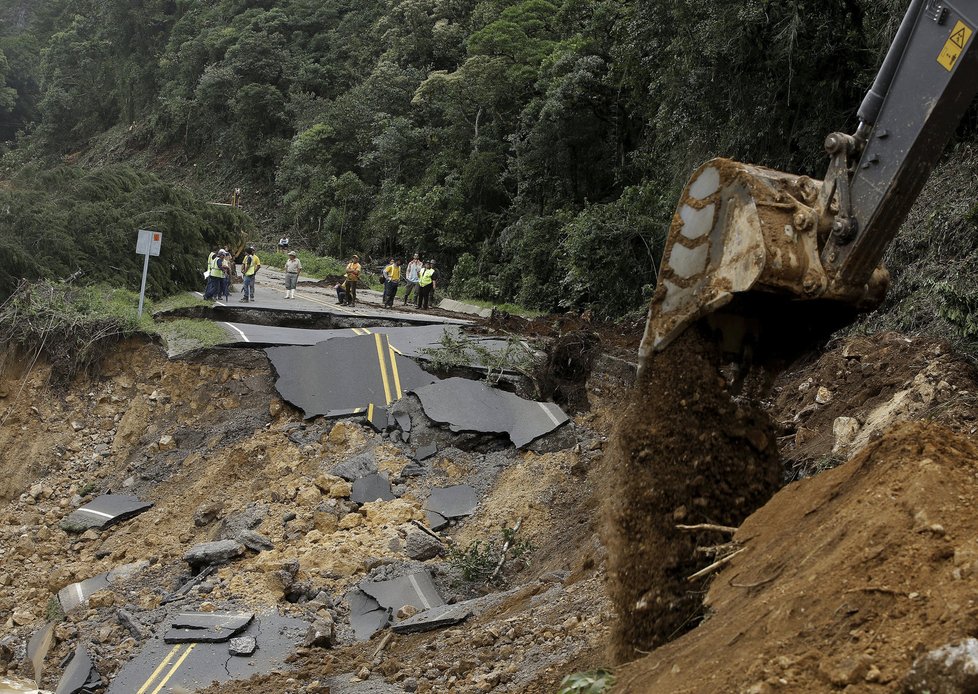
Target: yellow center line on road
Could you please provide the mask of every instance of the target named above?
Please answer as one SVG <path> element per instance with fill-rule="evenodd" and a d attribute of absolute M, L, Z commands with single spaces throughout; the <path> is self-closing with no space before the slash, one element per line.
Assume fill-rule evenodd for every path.
<path fill-rule="evenodd" d="M 381 338 L 381 334 L 374 334 L 379 364 L 385 393 L 386 401 L 388 405 L 392 402 L 390 386 L 384 355 Z"/>
<path fill-rule="evenodd" d="M 388 342 L 388 346 L 392 371 L 394 380 L 396 399 L 398 400 L 403 397 L 396 360 L 395 350 Z"/>
<path fill-rule="evenodd" d="M 195 643 L 191 643 L 154 690 L 149 694 L 157 694 L 166 684 L 179 668 L 194 648 L 196 644 Z"/>
<path fill-rule="evenodd" d="M 159 665 L 136 693 L 137 694 L 144 694 L 148 688 L 152 685 L 153 681 L 159 674 L 170 662 L 176 653 L 182 646 L 181 644 L 177 644 L 172 648 Z"/>

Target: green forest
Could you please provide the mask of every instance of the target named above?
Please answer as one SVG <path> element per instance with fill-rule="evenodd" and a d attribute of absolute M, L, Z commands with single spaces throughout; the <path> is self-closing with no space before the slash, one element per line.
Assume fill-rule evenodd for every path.
<path fill-rule="evenodd" d="M 693 167 L 715 154 L 821 178 L 827 165 L 822 143 L 827 132 L 855 129 L 855 111 L 905 10 L 906 0 L 229 0 L 0 0 L 0 137 L 3 141 L 0 250 L 17 258 L 77 253 L 92 258 L 117 253 L 131 263 L 132 230 L 146 218 L 179 235 L 187 252 L 200 252 L 236 228 L 267 244 L 287 234 L 297 246 L 340 258 L 356 252 L 375 259 L 418 251 L 436 259 L 449 277 L 451 294 L 554 311 L 590 308 L 602 316 L 618 316 L 643 306 L 655 284 L 658 259 L 679 190 Z M 225 197 L 240 186 L 247 218 L 225 219 L 202 203 Z M 190 260 L 172 257 L 172 276 L 158 278 L 156 292 L 194 280 Z M 967 147 L 978 135 L 973 115 L 960 127 L 953 147 Z M 3 284 L 30 264 L 16 261 L 0 275 Z M 69 261 L 42 262 L 49 272 L 66 273 Z"/>

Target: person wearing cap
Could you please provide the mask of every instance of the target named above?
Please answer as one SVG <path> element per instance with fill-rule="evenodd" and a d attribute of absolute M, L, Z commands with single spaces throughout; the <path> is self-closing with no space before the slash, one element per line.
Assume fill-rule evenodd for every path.
<path fill-rule="evenodd" d="M 285 264 L 285 277 L 286 299 L 294 299 L 298 278 L 302 268 L 301 261 L 298 259 L 295 251 L 288 251 L 288 259 Z"/>
<path fill-rule="evenodd" d="M 353 255 L 345 270 L 345 274 L 344 289 L 347 296 L 348 305 L 355 306 L 356 298 L 356 286 L 362 270 L 358 255 Z"/>
<path fill-rule="evenodd" d="M 413 291 L 418 290 L 418 280 L 420 271 L 423 269 L 423 263 L 420 259 L 420 253 L 414 253 L 413 258 L 407 265 L 405 269 L 405 275 L 406 287 L 403 300 L 406 306 Z"/>
<path fill-rule="evenodd" d="M 241 302 L 254 301 L 255 284 L 256 274 L 261 265 L 260 260 L 253 246 L 248 246 L 245 250 L 245 255 L 242 264 L 243 286 Z"/>
<path fill-rule="evenodd" d="M 437 274 L 434 268 L 434 261 L 430 260 L 425 263 L 423 268 L 419 274 L 418 287 L 419 285 L 417 308 L 424 310 L 429 309 L 430 300 L 436 285 L 436 278 Z"/>
<path fill-rule="evenodd" d="M 401 260 L 397 258 L 392 258 L 389 264 L 385 267 L 383 272 L 384 282 L 383 305 L 387 308 L 392 308 L 401 277 Z"/>

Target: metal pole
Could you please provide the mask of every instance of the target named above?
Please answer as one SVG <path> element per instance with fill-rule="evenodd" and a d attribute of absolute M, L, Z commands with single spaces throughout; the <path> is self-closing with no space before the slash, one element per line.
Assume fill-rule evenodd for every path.
<path fill-rule="evenodd" d="M 146 285 L 148 270 L 149 259 L 150 255 L 148 247 L 144 257 L 144 262 L 138 308 L 138 318 L 141 318 L 143 310 Z"/>

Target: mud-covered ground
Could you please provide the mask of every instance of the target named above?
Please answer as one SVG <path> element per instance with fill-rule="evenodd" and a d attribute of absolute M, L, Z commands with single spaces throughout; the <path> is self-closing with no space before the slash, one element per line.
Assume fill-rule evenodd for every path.
<path fill-rule="evenodd" d="M 161 600 L 192 577 L 182 554 L 196 543 L 227 537 L 246 526 L 271 543 L 219 569 L 175 604 L 182 609 L 274 609 L 306 621 L 329 620 L 337 627 L 332 647 L 300 647 L 277 672 L 212 688 L 214 692 L 320 692 L 386 686 L 392 691 L 475 692 L 555 692 L 566 674 L 615 665 L 620 690 L 656 692 L 897 691 L 915 656 L 978 630 L 973 602 L 977 549 L 974 371 L 939 343 L 893 335 L 838 341 L 780 376 L 762 412 L 729 394 L 709 347 L 693 339 L 636 394 L 629 390 L 630 368 L 601 347 L 576 339 L 588 321 L 550 336 L 595 348 L 577 353 L 565 381 L 591 371 L 569 438 L 533 453 L 440 430 L 414 411 L 416 443 L 436 437 L 441 451 L 420 478 L 398 478 L 412 449 L 357 422 L 305 421 L 277 396 L 265 356 L 245 350 L 216 350 L 169 360 L 157 345 L 134 341 L 121 346 L 95 378 L 55 390 L 43 362 L 8 360 L 0 384 L 0 674 L 29 675 L 23 646 L 45 619 L 59 620 L 43 684 L 54 687 L 62 658 L 84 642 L 107 681 L 165 624 Z M 417 635 L 376 634 L 369 642 L 353 642 L 343 596 L 360 579 L 398 575 L 425 566 L 449 601 L 487 595 L 480 614 L 459 625 Z M 443 532 L 444 554 L 419 562 L 405 553 L 429 487 L 463 482 L 476 486 L 482 500 L 475 515 Z M 532 552 L 505 568 L 503 586 L 461 582 L 448 551 L 492 538 L 517 523 Z M 156 504 L 151 511 L 107 530 L 71 535 L 57 525 L 72 509 L 109 490 L 136 494 Z M 396 481 L 398 500 L 360 505 L 349 501 L 349 484 L 331 474 L 337 463 L 367 457 Z M 134 564 L 131 574 L 65 616 L 50 599 L 60 587 L 124 564 Z M 724 567 L 693 583 L 685 579 L 713 559 L 696 549 L 728 543 L 740 552 Z M 737 534 L 679 532 L 677 524 L 741 525 Z M 771 420 L 775 425 L 783 465 L 771 467 Z M 787 485 L 764 504 L 778 475 L 805 480 Z M 600 534 L 601 505 L 610 506 L 612 534 Z M 629 434 L 605 456 L 616 424 Z M 612 598 L 627 619 L 618 622 Z"/>

